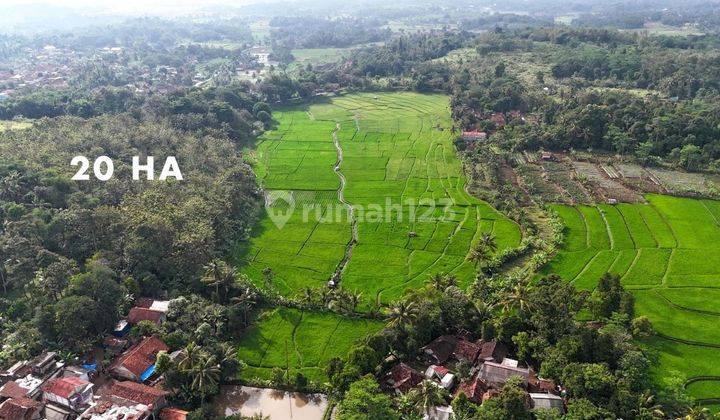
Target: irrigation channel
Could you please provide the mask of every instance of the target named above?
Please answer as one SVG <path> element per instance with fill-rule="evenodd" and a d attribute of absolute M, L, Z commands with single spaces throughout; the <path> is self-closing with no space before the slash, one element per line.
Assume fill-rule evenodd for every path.
<path fill-rule="evenodd" d="M 352 251 L 355 245 L 358 241 L 358 228 L 354 206 L 345 200 L 344 192 L 346 185 L 346 178 L 340 169 L 343 162 L 343 151 L 338 139 L 337 133 L 340 129 L 340 124 L 336 122 L 336 126 L 332 133 L 333 143 L 337 151 L 337 159 L 335 164 L 333 170 L 337 175 L 340 181 L 340 185 L 337 191 L 338 199 L 343 205 L 347 207 L 349 219 L 351 226 L 352 235 L 350 240 L 347 245 L 343 258 L 336 268 L 331 278 L 332 285 L 335 286 L 339 283 L 342 273 L 346 267 L 352 255 Z"/>

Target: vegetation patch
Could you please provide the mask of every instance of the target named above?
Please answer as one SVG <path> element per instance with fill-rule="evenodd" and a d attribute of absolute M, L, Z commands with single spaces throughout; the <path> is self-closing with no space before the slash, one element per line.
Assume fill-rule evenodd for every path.
<path fill-rule="evenodd" d="M 658 377 L 662 376 L 659 372 L 682 372 L 683 380 L 719 374 L 710 361 L 720 345 L 720 338 L 716 326 L 720 318 L 716 303 L 718 298 L 717 283 L 720 278 L 720 258 L 716 250 L 720 234 L 716 216 L 719 203 L 715 201 L 657 195 L 646 195 L 647 204 L 632 204 L 585 206 L 552 206 L 566 224 L 565 247 L 544 270 L 544 274 L 555 273 L 582 289 L 592 290 L 605 272 L 618 273 L 624 286 L 634 292 L 636 315 L 648 317 L 660 337 L 649 341 L 649 347 L 658 352 L 660 363 L 654 368 Z M 690 394 L 701 399 L 720 397 L 720 381 L 704 380 L 693 383 L 687 388 Z"/>

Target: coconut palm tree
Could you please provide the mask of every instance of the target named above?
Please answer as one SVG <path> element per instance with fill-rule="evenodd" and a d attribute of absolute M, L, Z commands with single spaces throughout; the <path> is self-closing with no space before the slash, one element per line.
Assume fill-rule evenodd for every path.
<path fill-rule="evenodd" d="M 480 243 L 487 249 L 492 253 L 493 253 L 498 250 L 497 249 L 497 244 L 495 238 L 492 234 L 488 233 L 483 233 L 480 240 Z"/>
<path fill-rule="evenodd" d="M 491 256 L 491 251 L 481 242 L 471 248 L 469 253 L 468 258 L 471 262 L 478 264 L 483 265 L 490 260 Z"/>
<path fill-rule="evenodd" d="M 445 274 L 443 273 L 437 273 L 433 275 L 429 278 L 429 283 L 435 290 L 440 291 L 444 290 L 446 286 L 446 281 Z"/>
<path fill-rule="evenodd" d="M 191 387 L 192 389 L 201 395 L 201 402 L 205 403 L 205 397 L 209 391 L 213 389 L 219 382 L 221 369 L 215 357 L 205 354 L 200 358 L 197 362 L 190 370 L 190 374 L 192 378 Z"/>
<path fill-rule="evenodd" d="M 350 312 L 354 312 L 361 301 L 362 297 L 362 293 L 354 292 L 348 294 L 348 298 L 347 299 L 350 311 Z"/>
<path fill-rule="evenodd" d="M 198 362 L 204 354 L 204 350 L 194 342 L 189 342 L 181 351 L 179 357 L 178 366 L 181 370 L 186 371 L 190 371 Z"/>
<path fill-rule="evenodd" d="M 314 289 L 308 286 L 307 286 L 302 289 L 302 293 L 300 299 L 300 301 L 304 304 L 308 306 L 313 306 L 313 305 L 315 301 L 316 294 Z"/>
<path fill-rule="evenodd" d="M 389 321 L 388 325 L 391 327 L 397 327 L 404 328 L 406 325 L 411 324 L 418 318 L 419 312 L 415 301 L 401 300 L 392 305 L 389 312 Z"/>
<path fill-rule="evenodd" d="M 201 280 L 205 285 L 215 288 L 216 295 L 220 303 L 226 302 L 231 288 L 234 286 L 237 280 L 237 272 L 236 268 L 229 266 L 224 262 L 220 260 L 214 259 L 205 266 L 205 273 Z"/>
<path fill-rule="evenodd" d="M 257 292 L 250 286 L 246 285 L 240 289 L 240 293 L 230 299 L 232 306 L 241 308 L 243 312 L 243 323 L 246 327 L 248 324 L 248 314 L 257 303 L 259 296 Z"/>
<path fill-rule="evenodd" d="M 532 306 L 532 303 L 529 296 L 529 290 L 528 285 L 524 282 L 518 282 L 513 287 L 504 297 L 500 302 L 500 304 L 505 312 L 509 312 L 515 309 L 525 312 L 529 310 Z"/>
<path fill-rule="evenodd" d="M 649 392 L 645 392 L 639 396 L 638 401 L 638 408 L 632 410 L 633 414 L 638 418 L 667 418 L 663 410 L 661 405 L 655 403 L 655 397 Z"/>
<path fill-rule="evenodd" d="M 420 385 L 412 390 L 412 394 L 410 398 L 415 408 L 428 416 L 430 415 L 430 410 L 434 407 L 446 404 L 447 392 L 442 388 L 438 386 L 435 382 L 428 380 L 424 380 Z"/>

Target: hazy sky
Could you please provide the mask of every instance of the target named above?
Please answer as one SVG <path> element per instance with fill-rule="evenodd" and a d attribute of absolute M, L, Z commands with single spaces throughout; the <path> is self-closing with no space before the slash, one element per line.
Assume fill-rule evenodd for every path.
<path fill-rule="evenodd" d="M 261 0 L 0 0 L 0 13 L 3 5 L 10 5 L 47 4 L 71 7 L 80 11 L 86 11 L 89 13 L 108 13 L 141 14 L 170 13 L 175 14 L 196 9 L 203 6 L 218 5 L 218 4 L 239 6 L 247 4 L 259 2 Z"/>

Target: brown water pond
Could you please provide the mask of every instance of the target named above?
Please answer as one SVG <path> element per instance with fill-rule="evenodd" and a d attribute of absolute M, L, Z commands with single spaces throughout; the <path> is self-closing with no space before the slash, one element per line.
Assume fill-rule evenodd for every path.
<path fill-rule="evenodd" d="M 238 414 L 245 416 L 250 416 L 261 413 L 273 420 L 291 419 L 300 420 L 321 420 L 328 405 L 327 397 L 323 394 L 306 394 L 273 389 L 228 385 L 221 388 L 220 394 L 215 401 L 220 415 L 227 416 Z"/>

